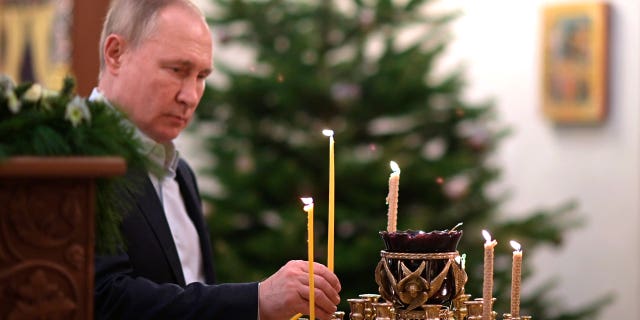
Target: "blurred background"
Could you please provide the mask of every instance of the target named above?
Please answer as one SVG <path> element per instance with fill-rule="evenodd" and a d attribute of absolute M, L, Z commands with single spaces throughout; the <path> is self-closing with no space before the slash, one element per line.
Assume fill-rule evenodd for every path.
<path fill-rule="evenodd" d="M 599 21 L 591 11 L 579 11 L 568 19 L 578 25 L 583 17 L 590 19 L 586 40 L 590 50 L 588 61 L 606 60 L 605 68 L 589 85 L 606 87 L 605 100 L 561 116 L 543 112 L 549 105 L 545 75 L 550 43 L 562 40 L 545 21 L 562 1 L 453 0 L 237 1 L 197 0 L 209 18 L 215 42 L 214 61 L 216 68 L 194 124 L 178 141 L 180 150 L 198 171 L 210 223 L 222 281 L 252 281 L 268 275 L 286 260 L 306 258 L 306 220 L 297 196 L 313 195 L 316 200 L 317 261 L 325 262 L 328 141 L 319 131 L 331 127 L 336 133 L 336 273 L 343 279 L 343 299 L 377 290 L 372 275 L 383 245 L 377 233 L 385 227 L 388 162 L 395 159 L 401 167 L 398 227 L 402 229 L 446 229 L 464 221 L 464 235 L 458 251 L 467 254 L 468 292 L 478 296 L 481 283 L 482 229 L 490 230 L 499 243 L 496 256 L 496 292 L 500 312 L 508 311 L 511 239 L 522 242 L 524 249 L 523 313 L 542 319 L 634 319 L 640 316 L 636 301 L 640 291 L 639 186 L 640 4 L 637 0 L 607 0 L 606 42 L 597 44 Z M 78 92 L 86 96 L 97 81 L 97 45 L 101 21 L 109 1 L 0 1 L 0 72 L 11 74 L 17 81 L 38 81 L 55 88 L 61 73 L 68 69 L 78 78 Z M 584 120 L 586 107 L 607 111 Z M 579 68 L 593 71 L 595 61 Z M 580 6 L 604 3 L 583 0 Z M 590 96 L 597 96 L 597 89 L 589 87 Z M 547 31 L 551 30 L 551 40 L 544 42 Z"/>

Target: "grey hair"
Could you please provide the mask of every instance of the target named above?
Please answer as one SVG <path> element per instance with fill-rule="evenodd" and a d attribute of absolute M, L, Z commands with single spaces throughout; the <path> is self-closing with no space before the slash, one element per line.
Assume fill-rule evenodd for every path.
<path fill-rule="evenodd" d="M 151 35 L 155 28 L 157 15 L 163 9 L 168 6 L 176 4 L 190 8 L 203 17 L 205 16 L 199 7 L 198 7 L 189 0 L 112 0 L 101 32 L 99 52 L 100 64 L 101 73 L 105 67 L 104 46 L 107 37 L 112 34 L 117 34 L 123 37 L 133 49 L 138 46 Z"/>

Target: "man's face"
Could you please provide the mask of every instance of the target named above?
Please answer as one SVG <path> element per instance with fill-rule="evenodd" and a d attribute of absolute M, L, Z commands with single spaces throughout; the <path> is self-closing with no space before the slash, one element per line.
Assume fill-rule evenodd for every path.
<path fill-rule="evenodd" d="M 212 70 L 212 42 L 208 27 L 198 14 L 178 6 L 169 6 L 159 13 L 156 26 L 149 38 L 145 40 L 136 48 L 130 48 L 123 53 L 118 75 L 114 100 L 140 130 L 159 143 L 166 143 L 176 138 L 189 122 L 204 91 L 205 80 Z"/>

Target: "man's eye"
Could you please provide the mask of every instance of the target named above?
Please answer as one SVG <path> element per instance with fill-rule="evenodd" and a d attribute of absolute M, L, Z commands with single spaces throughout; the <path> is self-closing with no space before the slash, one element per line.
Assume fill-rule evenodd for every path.
<path fill-rule="evenodd" d="M 177 66 L 167 66 L 167 68 L 166 69 L 172 73 L 179 74 L 185 73 L 184 72 L 184 68 Z"/>

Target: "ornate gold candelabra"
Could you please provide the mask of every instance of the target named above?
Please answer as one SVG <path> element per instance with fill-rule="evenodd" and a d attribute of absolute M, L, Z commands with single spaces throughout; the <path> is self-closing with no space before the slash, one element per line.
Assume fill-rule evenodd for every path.
<path fill-rule="evenodd" d="M 466 273 L 461 265 L 459 253 L 455 250 L 462 233 L 461 231 L 436 231 L 427 233 L 420 231 L 404 231 L 402 232 L 381 232 L 387 250 L 381 250 L 381 259 L 375 271 L 375 280 L 379 287 L 380 294 L 384 300 L 392 303 L 397 319 L 431 319 L 441 312 L 433 306 L 447 304 L 463 292 L 467 277 Z"/>
<path fill-rule="evenodd" d="M 490 319 L 482 319 L 483 302 L 481 298 L 474 299 L 463 291 L 468 278 L 456 247 L 463 231 L 433 231 L 428 233 L 420 231 L 404 231 L 391 233 L 384 231 L 380 233 L 385 243 L 386 250 L 381 250 L 381 258 L 375 270 L 375 280 L 379 287 L 379 294 L 361 294 L 358 298 L 348 299 L 351 309 L 349 320 L 497 320 L 497 313 L 493 311 Z M 531 316 L 513 317 L 509 314 L 504 314 L 502 320 L 532 320 Z M 339 319 L 334 315 L 334 319 Z"/>
<path fill-rule="evenodd" d="M 463 292 L 467 277 L 466 273 L 456 261 L 459 256 L 457 252 L 439 253 L 397 253 L 381 251 L 382 258 L 376 268 L 375 277 L 382 297 L 393 304 L 397 314 L 404 319 L 430 319 L 429 317 L 439 316 L 439 309 L 442 304 L 446 304 Z"/>

